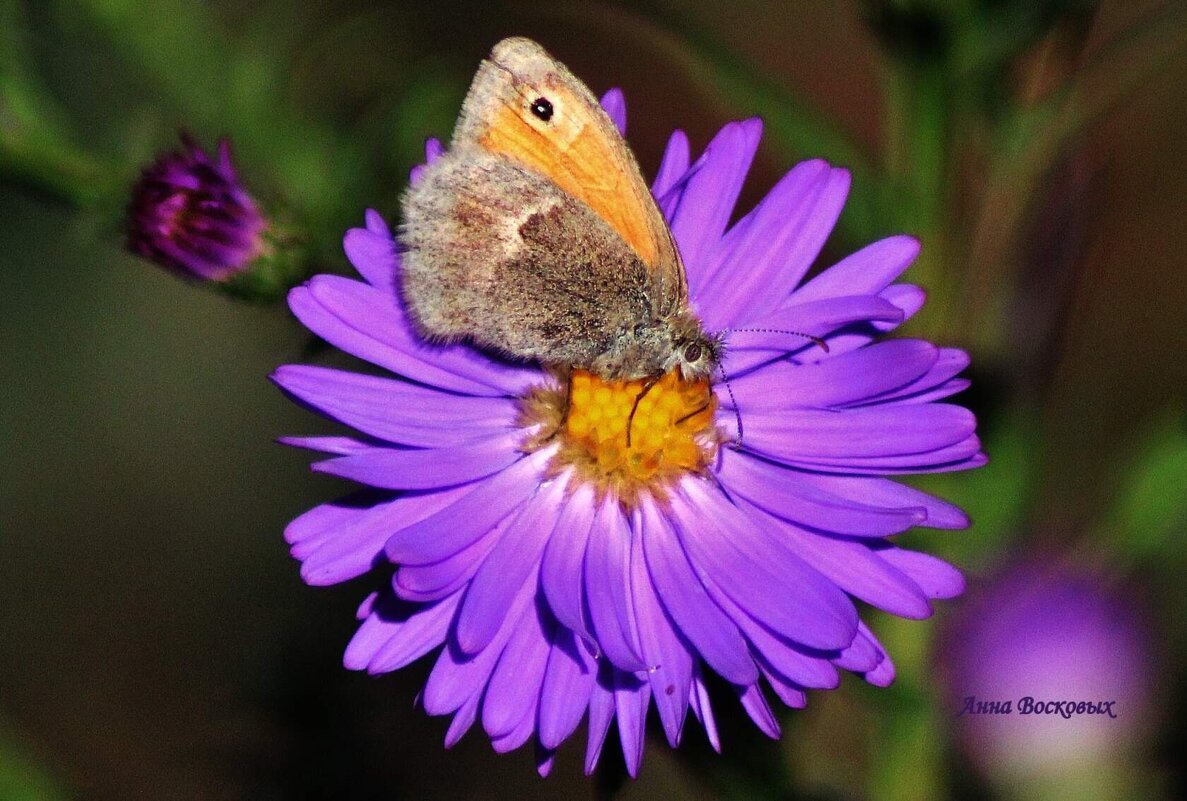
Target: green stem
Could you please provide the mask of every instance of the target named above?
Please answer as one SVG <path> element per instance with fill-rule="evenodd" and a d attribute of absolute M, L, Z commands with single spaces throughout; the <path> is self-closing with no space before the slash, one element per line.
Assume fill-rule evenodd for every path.
<path fill-rule="evenodd" d="M 7 181 L 53 200 L 78 209 L 93 208 L 107 200 L 119 185 L 116 171 L 87 155 L 64 146 L 24 141 L 2 141 L 0 145 L 0 179 Z"/>
<path fill-rule="evenodd" d="M 880 211 L 881 218 L 892 222 L 894 229 L 912 233 L 920 238 L 923 250 L 908 274 L 911 280 L 924 286 L 933 297 L 932 311 L 923 322 L 934 332 L 944 327 L 937 314 L 949 306 L 946 299 L 952 288 L 951 265 L 947 263 L 949 222 L 947 218 L 948 136 L 950 124 L 950 84 L 941 64 L 922 64 L 888 61 L 884 74 L 884 103 L 886 111 L 886 177 Z"/>

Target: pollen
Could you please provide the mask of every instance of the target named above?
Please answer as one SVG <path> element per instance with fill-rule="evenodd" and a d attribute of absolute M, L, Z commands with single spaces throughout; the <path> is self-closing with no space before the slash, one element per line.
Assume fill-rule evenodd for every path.
<path fill-rule="evenodd" d="M 571 469 L 573 481 L 591 483 L 603 496 L 613 495 L 629 508 L 643 493 L 662 499 L 669 487 L 686 474 L 704 472 L 715 456 L 721 440 L 714 423 L 717 402 L 707 380 L 685 381 L 676 370 L 657 379 L 611 381 L 582 370 L 573 370 L 561 387 L 536 388 L 523 400 L 521 423 L 533 431 L 522 447 L 530 452 L 556 442 L 559 446 L 549 468 L 556 475 Z"/>

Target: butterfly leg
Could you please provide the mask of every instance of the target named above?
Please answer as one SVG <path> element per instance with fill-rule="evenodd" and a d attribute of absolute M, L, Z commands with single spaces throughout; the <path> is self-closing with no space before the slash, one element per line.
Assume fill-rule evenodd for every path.
<path fill-rule="evenodd" d="M 705 403 L 695 410 L 684 415 L 676 420 L 672 425 L 678 425 L 692 418 L 708 409 L 712 403 L 713 399 L 713 395 L 712 390 L 708 390 Z M 730 395 L 733 398 L 732 389 L 729 389 Z M 740 430 L 740 416 L 739 418 L 739 432 Z"/>
<path fill-rule="evenodd" d="M 635 398 L 626 425 L 626 444 L 627 448 L 631 448 L 633 421 L 639 404 L 645 395 L 661 380 L 662 376 L 656 376 L 648 379 L 643 385 L 640 392 Z"/>
<path fill-rule="evenodd" d="M 677 419 L 673 425 L 677 425 L 703 412 L 709 408 L 711 401 L 707 401 L 697 409 Z"/>

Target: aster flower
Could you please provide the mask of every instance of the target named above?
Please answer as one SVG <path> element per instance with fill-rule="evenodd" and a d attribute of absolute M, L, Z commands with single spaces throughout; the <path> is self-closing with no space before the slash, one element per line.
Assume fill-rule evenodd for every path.
<path fill-rule="evenodd" d="M 217 158 L 213 158 L 188 136 L 183 135 L 184 150 L 163 154 L 144 171 L 132 191 L 132 198 L 128 211 L 127 248 L 132 252 L 184 276 L 204 281 L 224 281 L 243 272 L 265 249 L 265 233 L 268 224 L 251 197 L 240 183 L 233 165 L 229 140 L 225 138 L 218 143 Z"/>
<path fill-rule="evenodd" d="M 965 353 L 916 340 L 876 341 L 923 306 L 923 290 L 893 281 L 916 257 L 917 241 L 897 236 L 873 244 L 804 283 L 844 204 L 850 177 L 820 160 L 801 163 L 732 228 L 727 224 L 758 144 L 762 123 L 752 120 L 727 125 L 693 164 L 683 132 L 672 135 L 653 188 L 686 263 L 692 303 L 709 330 L 740 329 L 726 338 L 729 388 L 665 377 L 639 401 L 629 446 L 624 431 L 641 382 L 604 382 L 590 374 L 555 375 L 531 365 L 506 363 L 464 345 L 432 346 L 419 339 L 398 296 L 399 254 L 387 224 L 373 210 L 345 239 L 345 251 L 364 281 L 321 275 L 290 293 L 291 309 L 318 337 L 394 375 L 366 375 L 314 366 L 281 366 L 273 378 L 290 396 L 359 432 L 356 436 L 290 438 L 285 442 L 330 454 L 313 469 L 361 483 L 369 489 L 297 517 L 285 534 L 309 584 L 335 584 L 375 570 L 391 579 L 359 608 L 360 627 L 345 651 L 346 667 L 381 675 L 437 652 L 422 698 L 427 713 L 452 716 L 447 746 L 478 722 L 501 753 L 535 740 L 541 774 L 549 772 L 556 749 L 588 718 L 587 770 L 592 770 L 615 718 L 628 770 L 636 775 L 642 755 L 645 717 L 653 704 L 669 743 L 678 745 L 690 708 L 716 749 L 720 745 L 704 676 L 712 671 L 726 680 L 757 727 L 774 738 L 780 730 L 767 691 L 791 707 L 803 707 L 807 689 L 836 687 L 840 668 L 885 686 L 895 675 L 890 657 L 858 616 L 855 600 L 910 618 L 928 617 L 931 601 L 961 592 L 961 574 L 938 559 L 896 547 L 888 538 L 917 525 L 958 530 L 969 523 L 960 509 L 885 476 L 976 467 L 984 461 L 968 410 L 938 401 L 964 388 Z M 602 102 L 621 129 L 626 126 L 622 95 L 613 90 Z M 826 350 L 774 330 L 798 330 L 824 339 Z M 430 163 L 442 150 L 434 140 L 426 148 Z"/>

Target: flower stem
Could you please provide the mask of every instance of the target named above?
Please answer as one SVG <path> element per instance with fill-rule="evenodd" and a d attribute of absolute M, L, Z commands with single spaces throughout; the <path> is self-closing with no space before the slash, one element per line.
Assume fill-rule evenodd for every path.
<path fill-rule="evenodd" d="M 950 124 L 950 85 L 942 65 L 937 62 L 919 63 L 888 59 L 884 75 L 884 101 L 886 112 L 886 186 L 882 199 L 882 218 L 891 222 L 894 229 L 909 231 L 919 236 L 923 246 L 918 258 L 908 274 L 912 280 L 924 286 L 937 302 L 926 322 L 935 331 L 943 328 L 942 312 L 948 305 L 945 301 L 951 289 L 950 265 L 946 263 L 945 216 L 947 207 L 948 135 Z"/>

